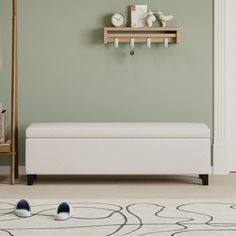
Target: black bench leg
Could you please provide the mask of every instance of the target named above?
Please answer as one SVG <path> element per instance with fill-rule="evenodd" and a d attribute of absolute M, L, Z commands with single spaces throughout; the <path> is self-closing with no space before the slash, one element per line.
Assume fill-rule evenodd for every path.
<path fill-rule="evenodd" d="M 36 180 L 37 175 L 27 175 L 27 185 L 33 185 L 35 178 Z"/>
<path fill-rule="evenodd" d="M 209 183 L 209 175 L 199 175 L 199 178 L 201 178 L 203 186 L 204 185 L 208 185 Z"/>

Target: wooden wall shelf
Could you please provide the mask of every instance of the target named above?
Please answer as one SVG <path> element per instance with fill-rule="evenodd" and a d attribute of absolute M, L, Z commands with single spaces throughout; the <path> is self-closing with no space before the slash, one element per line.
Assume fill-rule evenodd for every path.
<path fill-rule="evenodd" d="M 153 43 L 163 43 L 164 39 L 168 39 L 169 43 L 179 43 L 180 41 L 180 29 L 177 27 L 155 27 L 149 28 L 147 27 L 143 28 L 121 27 L 122 28 L 109 27 L 105 27 L 104 30 L 104 44 L 113 43 L 114 43 L 116 38 L 118 38 L 120 43 L 129 43 L 131 38 L 135 38 L 135 43 L 142 43 L 146 42 L 149 37 Z"/>
<path fill-rule="evenodd" d="M 0 155 L 4 155 L 12 153 L 11 152 L 11 142 L 9 139 L 6 143 L 2 144 L 0 144 Z"/>

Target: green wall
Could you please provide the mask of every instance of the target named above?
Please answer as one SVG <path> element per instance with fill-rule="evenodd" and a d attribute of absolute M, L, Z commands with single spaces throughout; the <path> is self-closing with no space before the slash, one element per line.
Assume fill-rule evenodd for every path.
<path fill-rule="evenodd" d="M 35 122 L 117 121 L 160 122 L 204 122 L 212 129 L 213 111 L 213 0 L 157 0 L 135 1 L 136 4 L 148 4 L 149 8 L 156 11 L 160 9 L 167 13 L 173 14 L 176 18 L 168 25 L 181 27 L 181 44 L 171 46 L 165 50 L 162 45 L 153 45 L 152 49 L 147 49 L 144 44 L 137 46 L 133 62 L 129 53 L 129 45 L 122 45 L 119 49 L 115 49 L 113 45 L 103 46 L 103 28 L 105 24 L 109 26 L 109 18 L 112 13 L 117 12 L 128 13 L 128 6 L 135 2 L 127 0 L 118 1 L 114 0 L 18 0 L 19 24 L 19 113 L 21 165 L 24 163 L 24 135 L 25 129 L 30 123 Z M 0 29 L 2 36 L 4 56 L 4 68 L 0 75 L 0 100 L 9 108 L 10 76 L 11 0 L 0 0 Z"/>

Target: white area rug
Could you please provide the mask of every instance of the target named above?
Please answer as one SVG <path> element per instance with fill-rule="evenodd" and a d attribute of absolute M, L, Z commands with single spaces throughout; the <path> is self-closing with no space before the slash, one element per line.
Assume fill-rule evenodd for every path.
<path fill-rule="evenodd" d="M 62 201 L 58 200 L 29 200 L 33 212 L 33 216 L 29 218 L 18 218 L 13 213 L 13 209 L 14 203 L 18 200 L 0 200 L 0 236 L 12 235 L 17 236 L 48 236 L 52 235 L 57 236 L 107 236 L 111 235 L 118 236 L 126 235 L 135 236 L 148 235 L 175 236 L 230 236 L 236 235 L 236 200 L 160 200 L 156 200 L 94 200 L 88 201 L 78 200 L 72 200 L 68 201 L 72 206 L 74 210 L 74 215 L 70 220 L 63 222 L 58 222 L 54 220 L 54 214 L 58 205 Z"/>

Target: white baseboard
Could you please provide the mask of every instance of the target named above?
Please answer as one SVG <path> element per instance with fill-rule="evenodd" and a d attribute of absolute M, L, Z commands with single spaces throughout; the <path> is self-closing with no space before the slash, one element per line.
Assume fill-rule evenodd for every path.
<path fill-rule="evenodd" d="M 0 175 L 9 175 L 10 171 L 10 166 L 0 166 Z M 25 167 L 26 166 L 19 166 L 19 175 L 25 175 L 26 174 Z"/>
<path fill-rule="evenodd" d="M 230 174 L 229 162 L 228 157 L 227 147 L 226 143 L 218 143 L 213 145 L 213 153 L 214 157 L 213 166 L 213 174 L 216 175 L 226 175 Z"/>

